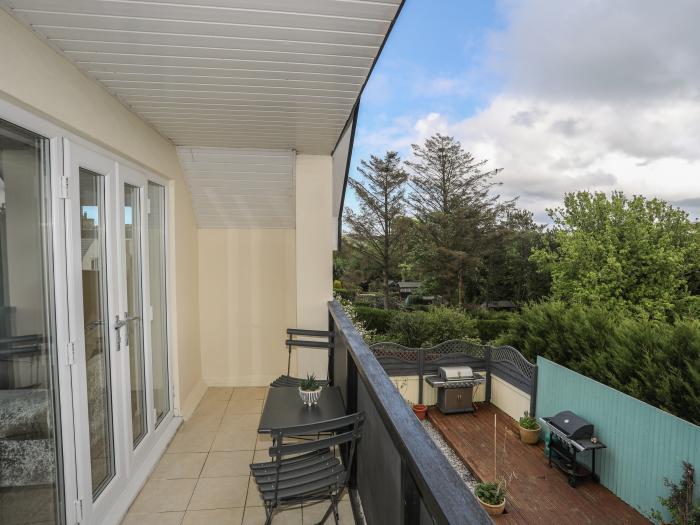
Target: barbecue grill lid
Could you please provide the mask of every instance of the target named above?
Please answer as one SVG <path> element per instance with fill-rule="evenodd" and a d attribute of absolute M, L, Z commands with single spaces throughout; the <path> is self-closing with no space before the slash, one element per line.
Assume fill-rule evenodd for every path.
<path fill-rule="evenodd" d="M 593 434 L 594 426 L 581 417 L 570 411 L 561 411 L 549 420 L 550 424 L 556 427 L 564 433 L 568 437 L 572 439 L 585 439 L 590 438 Z"/>

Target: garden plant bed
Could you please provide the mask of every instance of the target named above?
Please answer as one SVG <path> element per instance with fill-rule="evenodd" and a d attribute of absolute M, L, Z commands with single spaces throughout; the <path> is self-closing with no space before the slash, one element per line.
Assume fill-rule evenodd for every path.
<path fill-rule="evenodd" d="M 477 481 L 491 481 L 494 476 L 493 426 L 494 414 L 498 415 L 498 441 L 497 446 L 499 475 L 513 476 L 508 485 L 506 514 L 496 519 L 497 523 L 582 525 L 649 524 L 647 519 L 600 484 L 588 481 L 582 483 L 576 488 L 569 487 L 566 477 L 557 470 L 549 467 L 541 444 L 537 446 L 527 445 L 520 442 L 517 422 L 493 405 L 480 404 L 476 413 L 445 415 L 432 406 L 428 412 L 428 419 L 441 434 L 457 456 L 473 474 Z M 505 455 L 503 455 L 504 432 L 505 436 Z"/>

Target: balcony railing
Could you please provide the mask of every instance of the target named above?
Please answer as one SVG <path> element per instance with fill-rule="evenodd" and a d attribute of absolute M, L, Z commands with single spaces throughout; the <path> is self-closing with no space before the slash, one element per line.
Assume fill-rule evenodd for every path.
<path fill-rule="evenodd" d="M 329 302 L 329 322 L 335 341 L 331 364 L 332 382 L 341 388 L 348 412 L 362 411 L 365 416 L 362 440 L 358 446 L 351 477 L 351 498 L 359 495 L 367 525 L 416 524 L 484 525 L 493 523 L 442 453 L 427 434 L 378 361 L 337 302 Z"/>

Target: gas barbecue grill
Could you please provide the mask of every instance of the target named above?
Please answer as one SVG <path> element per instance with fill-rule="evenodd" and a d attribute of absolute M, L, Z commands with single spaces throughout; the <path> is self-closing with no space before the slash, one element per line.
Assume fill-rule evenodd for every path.
<path fill-rule="evenodd" d="M 438 376 L 429 376 L 425 378 L 429 385 L 437 389 L 437 405 L 441 412 L 446 414 L 453 413 L 474 412 L 473 397 L 473 392 L 475 387 L 485 382 L 485 378 L 481 374 L 474 372 L 470 367 L 464 366 L 454 366 L 452 367 L 438 367 Z"/>
<path fill-rule="evenodd" d="M 590 475 L 594 481 L 598 482 L 599 478 L 595 472 L 595 458 L 596 450 L 608 447 L 594 438 L 594 425 L 570 411 L 562 411 L 552 417 L 541 418 L 550 430 L 550 438 L 548 458 L 550 467 L 554 464 L 567 475 L 569 483 L 572 487 L 576 486 L 577 480 Z M 591 452 L 591 471 L 577 461 L 577 454 Z"/>

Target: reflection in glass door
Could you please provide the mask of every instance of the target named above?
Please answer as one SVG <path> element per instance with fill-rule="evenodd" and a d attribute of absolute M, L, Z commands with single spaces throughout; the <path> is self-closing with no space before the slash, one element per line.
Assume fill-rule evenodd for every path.
<path fill-rule="evenodd" d="M 81 231 L 81 247 L 85 354 L 90 460 L 93 500 L 101 493 L 115 474 L 115 465 L 113 419 L 109 325 L 107 261 L 107 242 L 105 212 L 105 176 L 81 168 L 79 172 Z"/>
<path fill-rule="evenodd" d="M 128 345 L 131 391 L 130 395 L 132 430 L 132 437 L 134 448 L 147 433 L 146 402 L 143 326 L 142 264 L 141 245 L 141 215 L 140 188 L 129 184 L 124 184 L 123 188 L 124 196 L 124 251 L 126 278 L 126 310 L 124 320 Z"/>
<path fill-rule="evenodd" d="M 58 397 L 52 268 L 49 177 L 47 140 L 0 119 L 0 523 L 7 525 L 34 523 L 58 524 L 64 521 L 61 450 L 59 427 Z"/>

